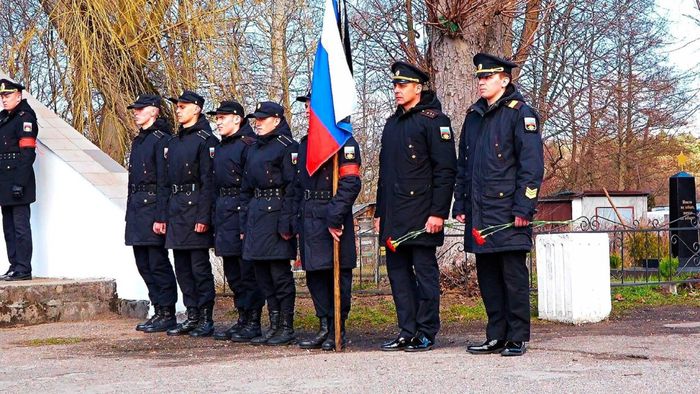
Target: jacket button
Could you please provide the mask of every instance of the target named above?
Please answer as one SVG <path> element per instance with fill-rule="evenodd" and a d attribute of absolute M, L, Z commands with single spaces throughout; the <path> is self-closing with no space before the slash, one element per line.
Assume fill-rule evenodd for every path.
<path fill-rule="evenodd" d="M 410 191 L 410 195 L 414 195 L 414 191 Z"/>
<path fill-rule="evenodd" d="M 408 148 L 413 148 L 413 145 L 410 145 L 409 143 Z"/>
<path fill-rule="evenodd" d="M 501 158 L 503 156 L 500 154 L 498 154 L 498 158 Z"/>
<path fill-rule="evenodd" d="M 188 201 L 188 205 L 192 205 L 192 202 L 190 201 Z"/>
<path fill-rule="evenodd" d="M 497 143 L 495 143 L 495 146 L 497 147 L 500 145 Z"/>
<path fill-rule="evenodd" d="M 414 159 L 416 158 L 416 155 L 413 155 L 411 156 L 413 160 Z"/>
<path fill-rule="evenodd" d="M 147 203 L 147 200 L 144 200 L 144 203 Z"/>
<path fill-rule="evenodd" d="M 504 194 L 501 192 L 500 194 L 499 192 L 499 197 L 503 197 Z"/>
<path fill-rule="evenodd" d="M 238 205 L 237 210 L 240 210 L 242 208 L 239 206 Z"/>
<path fill-rule="evenodd" d="M 271 210 L 271 206 L 268 206 L 268 210 Z"/>

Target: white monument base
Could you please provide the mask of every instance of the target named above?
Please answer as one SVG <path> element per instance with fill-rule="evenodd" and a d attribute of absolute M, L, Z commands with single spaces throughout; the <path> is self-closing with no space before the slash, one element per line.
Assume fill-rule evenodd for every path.
<path fill-rule="evenodd" d="M 609 244 L 608 235 L 604 233 L 564 233 L 562 234 L 545 234 L 537 236 L 536 241 L 538 309 L 540 319 L 576 324 L 598 322 L 607 318 L 611 311 L 611 302 L 609 260 Z"/>

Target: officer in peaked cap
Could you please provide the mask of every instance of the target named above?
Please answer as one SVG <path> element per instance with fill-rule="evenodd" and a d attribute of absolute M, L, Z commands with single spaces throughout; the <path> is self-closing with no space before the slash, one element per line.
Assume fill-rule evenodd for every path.
<path fill-rule="evenodd" d="M 153 316 L 145 322 L 137 325 L 136 330 L 150 333 L 167 331 L 176 325 L 175 306 L 177 299 L 177 283 L 165 244 L 165 225 L 170 188 L 166 181 L 166 162 L 163 152 L 171 137 L 171 125 L 166 119 L 160 117 L 161 96 L 143 93 L 127 108 L 132 111 L 134 120 L 139 129 L 139 133 L 132 142 L 129 160 L 129 175 L 125 235 L 125 243 L 133 247 L 137 268 L 148 289 L 149 297 L 155 312 Z"/>
<path fill-rule="evenodd" d="M 168 331 L 168 335 L 189 335 L 194 338 L 213 335 L 214 327 L 212 316 L 215 298 L 214 281 L 209 256 L 209 249 L 213 244 L 213 233 L 211 229 L 211 215 L 213 191 L 212 163 L 218 139 L 213 135 L 208 120 L 201 114 L 205 98 L 194 92 L 185 90 L 179 97 L 168 99 L 177 105 L 175 112 L 180 125 L 177 135 L 170 140 L 164 152 L 167 162 L 167 182 L 171 188 L 168 209 L 166 236 L 166 247 L 173 249 L 177 281 L 183 294 L 183 300 L 187 310 L 187 319 Z"/>
<path fill-rule="evenodd" d="M 10 281 L 33 279 L 31 263 L 33 246 L 30 222 L 30 204 L 36 200 L 36 187 L 33 166 L 36 156 L 35 152 L 38 129 L 36 113 L 22 96 L 24 88 L 21 84 L 5 79 L 0 79 L 0 101 L 4 109 L 0 112 L 0 135 L 4 144 L 0 146 L 0 164 L 5 174 L 0 181 L 0 205 L 2 210 L 3 226 L 9 264 L 9 269 L 0 279 Z"/>
<path fill-rule="evenodd" d="M 258 103 L 255 111 L 247 116 L 255 119 L 256 143 L 250 147 L 247 158 L 241 195 L 243 209 L 240 215 L 243 240 L 243 259 L 254 263 L 256 279 L 266 298 L 271 327 L 262 335 L 251 340 L 252 344 L 279 345 L 289 345 L 295 338 L 293 323 L 296 291 L 290 261 L 296 258 L 296 238 L 293 226 L 296 216 L 293 181 L 296 174 L 298 143 L 293 139 L 290 127 L 285 119 L 283 107 L 276 103 L 267 101 Z"/>
<path fill-rule="evenodd" d="M 504 356 L 519 356 L 525 353 L 530 334 L 529 278 L 526 257 L 532 246 L 532 231 L 529 225 L 535 212 L 538 193 L 544 172 L 543 155 L 539 117 L 536 111 L 526 104 L 522 95 L 512 83 L 511 71 L 517 64 L 489 54 L 479 53 L 473 59 L 481 98 L 469 108 L 462 128 L 459 146 L 458 171 L 452 215 L 459 221 L 466 224 L 465 250 L 476 255 L 477 277 L 488 318 L 485 343 L 468 346 L 467 351 L 474 354 L 499 353 Z M 473 238 L 471 231 L 513 222 L 513 226 L 493 234 L 485 239 Z"/>
<path fill-rule="evenodd" d="M 206 113 L 214 117 L 221 140 L 216 147 L 213 163 L 213 173 L 215 197 L 214 214 L 214 236 L 215 254 L 223 258 L 224 275 L 234 295 L 234 305 L 238 312 L 238 321 L 227 329 L 214 334 L 214 340 L 234 340 L 238 342 L 246 342 L 261 334 L 260 317 L 265 300 L 256 282 L 253 262 L 242 260 L 242 245 L 239 215 L 241 208 L 241 198 L 240 194 L 248 151 L 255 142 L 255 134 L 245 116 L 243 107 L 237 101 L 222 101 L 217 109 Z"/>
<path fill-rule="evenodd" d="M 411 83 L 422 84 L 426 84 L 430 79 L 428 74 L 416 66 L 403 61 L 397 61 L 391 66 L 392 78 L 394 84 L 406 84 Z"/>
<path fill-rule="evenodd" d="M 405 62 L 395 62 L 391 68 L 397 107 L 395 113 L 387 119 L 382 135 L 375 221 L 375 229 L 379 234 L 382 244 L 395 240 L 411 232 L 426 229 L 424 233 L 387 252 L 387 268 L 400 331 L 397 337 L 381 346 L 382 351 L 403 351 L 416 352 L 430 350 L 433 346 L 440 326 L 439 315 L 439 271 L 436 256 L 436 247 L 444 243 L 444 220 L 448 218 L 456 171 L 456 159 L 454 142 L 450 119 L 441 110 L 441 105 L 436 93 L 424 88 L 429 79 L 427 73 L 415 66 Z"/>

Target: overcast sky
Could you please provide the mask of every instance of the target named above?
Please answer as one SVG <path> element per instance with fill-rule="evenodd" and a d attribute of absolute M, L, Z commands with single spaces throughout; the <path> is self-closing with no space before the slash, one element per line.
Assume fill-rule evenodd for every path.
<path fill-rule="evenodd" d="M 658 13 L 663 16 L 669 19 L 669 32 L 671 36 L 669 40 L 668 51 L 669 60 L 674 63 L 680 68 L 685 69 L 691 69 L 700 72 L 700 21 L 700 11 L 696 0 L 657 0 Z M 695 135 L 700 137 L 700 113 L 697 113 L 691 127 L 691 131 Z M 694 88 L 700 91 L 700 78 L 693 83 Z M 700 94 L 695 98 L 696 105 L 700 107 Z"/>

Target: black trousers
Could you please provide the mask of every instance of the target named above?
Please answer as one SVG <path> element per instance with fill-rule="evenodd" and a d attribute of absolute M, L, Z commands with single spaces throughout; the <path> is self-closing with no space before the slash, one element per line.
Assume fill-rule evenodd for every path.
<path fill-rule="evenodd" d="M 477 276 L 482 297 L 488 317 L 487 330 L 487 340 L 530 341 L 530 314 L 528 269 L 526 265 L 526 252 L 522 251 L 476 254 Z"/>
<path fill-rule="evenodd" d="M 175 270 L 177 280 L 183 295 L 183 300 L 186 307 L 199 307 L 210 306 L 214 304 L 215 293 L 214 282 L 208 249 L 194 249 L 192 250 L 174 250 Z"/>
<path fill-rule="evenodd" d="M 268 311 L 279 311 L 284 314 L 290 314 L 294 312 L 294 307 L 296 292 L 294 280 L 289 260 L 257 260 L 253 261 L 255 268 L 255 274 L 259 288 L 261 289 L 267 301 Z"/>
<path fill-rule="evenodd" d="M 1 206 L 4 237 L 5 238 L 8 260 L 10 264 L 9 271 L 15 271 L 21 273 L 32 273 L 31 263 L 33 248 L 30 221 L 31 212 L 29 203 L 23 205 Z"/>
<path fill-rule="evenodd" d="M 433 341 L 440 328 L 439 311 L 440 292 L 439 281 L 439 270 L 435 253 L 436 247 L 416 246 L 401 246 L 394 252 L 388 252 L 386 258 L 388 275 L 391 287 L 393 299 L 396 306 L 400 335 L 409 338 L 421 332 Z"/>
<path fill-rule="evenodd" d="M 177 285 L 175 275 L 168 256 L 168 251 L 162 246 L 133 246 L 134 254 L 137 268 L 147 287 L 151 303 L 155 305 L 168 306 L 172 306 L 176 304 L 177 300 Z"/>
<path fill-rule="evenodd" d="M 265 298 L 259 288 L 256 280 L 254 263 L 248 261 L 242 260 L 240 256 L 223 256 L 223 265 L 225 278 L 234 295 L 234 306 L 238 309 L 242 309 L 246 310 L 262 308 L 265 302 Z"/>
<path fill-rule="evenodd" d="M 317 318 L 323 317 L 334 318 L 334 273 L 332 269 L 328 270 L 306 271 L 306 281 L 315 309 Z M 340 274 L 341 308 L 341 319 L 347 319 L 351 306 L 352 269 L 341 269 Z"/>

